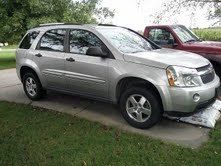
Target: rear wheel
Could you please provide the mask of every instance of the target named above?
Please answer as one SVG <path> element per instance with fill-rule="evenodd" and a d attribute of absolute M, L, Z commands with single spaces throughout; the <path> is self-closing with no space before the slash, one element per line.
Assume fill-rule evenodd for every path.
<path fill-rule="evenodd" d="M 47 92 L 43 89 L 41 84 L 38 78 L 35 74 L 31 73 L 26 73 L 23 77 L 23 87 L 26 94 L 31 100 L 38 100 L 42 98 L 46 93 Z"/>
<path fill-rule="evenodd" d="M 121 112 L 123 116 L 128 123 L 134 127 L 143 129 L 152 127 L 155 124 L 161 119 L 162 115 L 161 104 L 156 96 L 153 91 L 148 91 L 147 89 L 143 88 L 138 88 L 135 87 L 128 89 L 121 95 L 120 102 Z"/>

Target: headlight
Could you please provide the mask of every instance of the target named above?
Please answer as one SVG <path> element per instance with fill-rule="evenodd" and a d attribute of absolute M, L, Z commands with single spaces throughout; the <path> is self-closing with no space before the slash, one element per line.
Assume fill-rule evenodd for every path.
<path fill-rule="evenodd" d="M 201 79 L 196 69 L 186 68 L 187 67 L 173 66 L 169 66 L 166 70 L 167 75 L 170 86 L 179 87 L 193 87 L 200 86 L 201 84 Z"/>

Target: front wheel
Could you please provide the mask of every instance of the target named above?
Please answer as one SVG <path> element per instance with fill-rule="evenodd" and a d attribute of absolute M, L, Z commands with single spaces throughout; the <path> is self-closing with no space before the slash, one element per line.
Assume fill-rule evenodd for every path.
<path fill-rule="evenodd" d="M 162 115 L 161 103 L 160 103 L 158 98 L 153 92 L 143 88 L 138 88 L 134 87 L 127 90 L 121 95 L 120 102 L 121 112 L 124 118 L 128 123 L 134 127 L 143 129 L 152 127 L 155 124 L 161 119 Z"/>

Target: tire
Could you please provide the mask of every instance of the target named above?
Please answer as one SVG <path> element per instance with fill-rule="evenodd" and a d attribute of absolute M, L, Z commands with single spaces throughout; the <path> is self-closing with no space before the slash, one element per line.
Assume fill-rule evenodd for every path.
<path fill-rule="evenodd" d="M 40 81 L 36 75 L 37 74 L 35 74 L 31 72 L 28 73 L 27 73 L 23 76 L 22 80 L 23 86 L 23 88 L 28 98 L 29 98 L 34 101 L 40 100 L 44 96 L 46 95 L 46 90 L 43 89 L 41 84 Z M 32 88 L 30 85 L 31 81 L 32 83 Z M 29 86 L 29 90 L 28 88 Z"/>
<path fill-rule="evenodd" d="M 215 71 L 217 75 L 221 78 L 221 65 L 220 65 L 217 63 L 212 63 Z"/>
<path fill-rule="evenodd" d="M 162 116 L 163 113 L 161 104 L 158 98 L 155 93 L 149 90 L 142 88 L 133 87 L 128 89 L 121 95 L 120 99 L 120 103 L 121 113 L 125 120 L 132 126 L 136 128 L 144 129 L 152 127 L 154 125 L 161 120 Z M 138 104 L 131 102 L 134 98 L 137 103 Z M 134 104 L 138 106 L 134 107 Z M 136 110 L 136 112 L 133 111 Z"/>

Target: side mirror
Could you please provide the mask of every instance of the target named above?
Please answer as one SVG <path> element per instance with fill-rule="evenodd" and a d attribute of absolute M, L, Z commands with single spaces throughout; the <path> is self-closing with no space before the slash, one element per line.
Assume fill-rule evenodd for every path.
<path fill-rule="evenodd" d="M 174 47 L 178 46 L 177 42 L 176 44 L 174 40 L 175 39 L 169 39 L 168 41 L 168 45 L 172 45 Z"/>
<path fill-rule="evenodd" d="M 169 39 L 168 41 L 168 45 L 174 45 L 175 41 L 174 43 L 174 39 Z"/>
<path fill-rule="evenodd" d="M 173 47 L 177 47 L 178 45 L 179 44 L 175 43 L 174 42 Z"/>
<path fill-rule="evenodd" d="M 86 55 L 94 56 L 98 56 L 103 58 L 107 58 L 109 56 L 107 54 L 103 52 L 101 48 L 97 46 L 92 46 L 94 47 L 89 47 L 86 53 Z"/>

